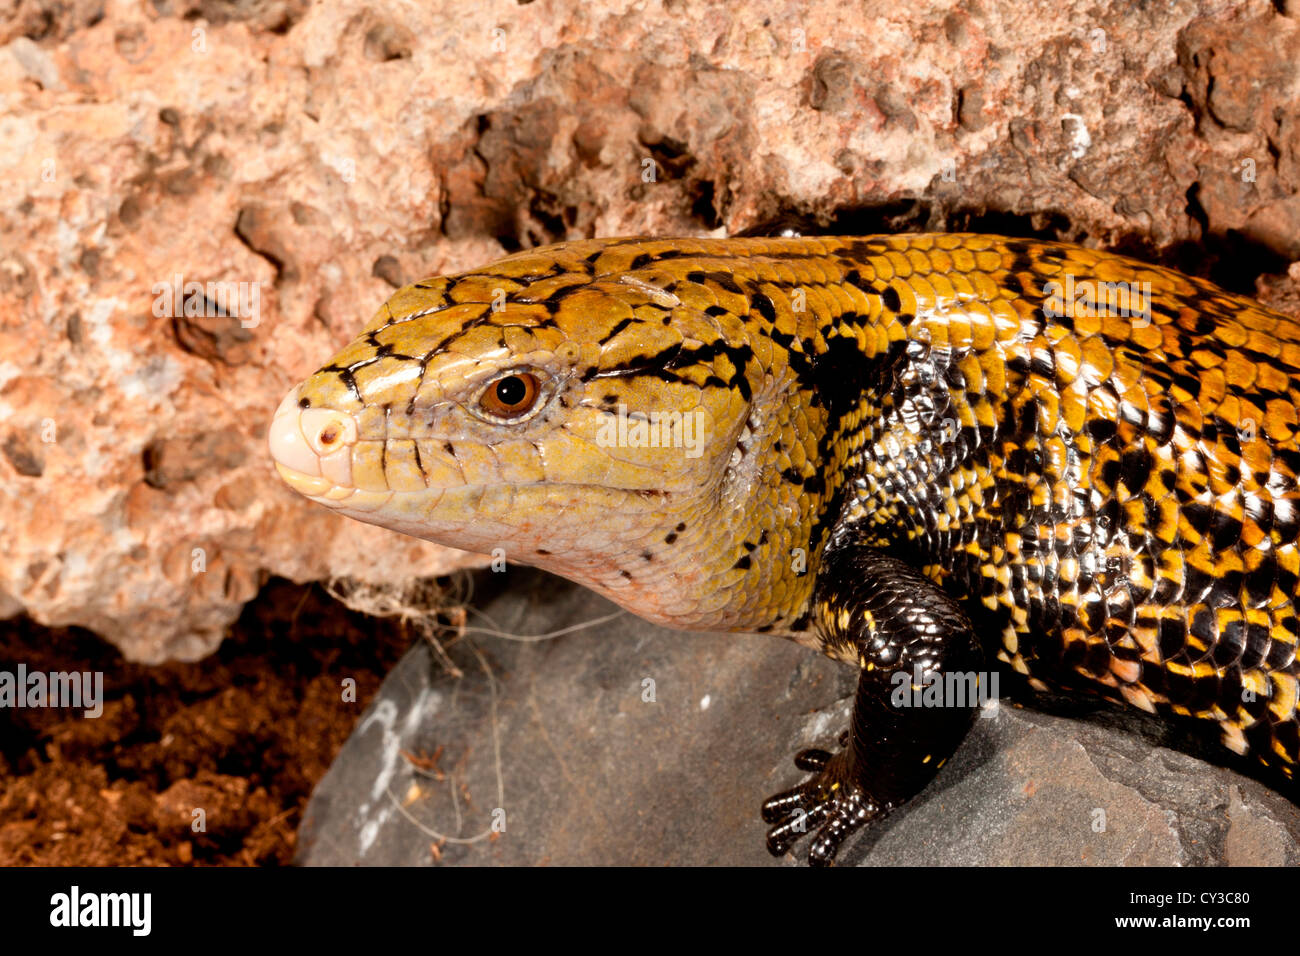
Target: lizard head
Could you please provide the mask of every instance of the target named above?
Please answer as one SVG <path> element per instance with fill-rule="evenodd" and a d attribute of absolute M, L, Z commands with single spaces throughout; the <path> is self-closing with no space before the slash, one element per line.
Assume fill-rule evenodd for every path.
<path fill-rule="evenodd" d="M 774 378 L 755 359 L 744 298 L 662 269 L 637 241 L 587 241 L 550 247 L 502 259 L 486 269 L 421 282 L 397 291 L 355 340 L 286 396 L 275 414 L 268 439 L 279 473 L 298 492 L 349 517 L 447 545 L 546 568 L 593 588 L 648 619 L 683 627 L 759 626 L 736 618 L 744 597 L 729 588 L 775 517 L 754 512 L 755 485 L 764 480 L 762 445 L 773 440 L 754 409 Z"/>

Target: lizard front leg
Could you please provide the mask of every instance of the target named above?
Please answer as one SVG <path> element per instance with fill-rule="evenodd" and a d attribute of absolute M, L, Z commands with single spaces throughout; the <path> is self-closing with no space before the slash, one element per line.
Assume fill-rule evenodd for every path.
<path fill-rule="evenodd" d="M 813 865 L 831 865 L 844 838 L 908 800 L 927 785 L 968 732 L 981 694 L 987 693 L 989 676 L 982 669 L 985 657 L 968 618 L 954 599 L 912 567 L 875 549 L 851 544 L 826 553 L 814 596 L 814 619 L 827 653 L 838 658 L 856 658 L 861 668 L 851 725 L 841 740 L 839 753 L 808 749 L 796 755 L 795 765 L 815 775 L 796 788 L 772 797 L 763 806 L 763 819 L 774 824 L 766 843 L 773 855 L 782 855 L 807 831 L 816 829 L 808 856 Z"/>

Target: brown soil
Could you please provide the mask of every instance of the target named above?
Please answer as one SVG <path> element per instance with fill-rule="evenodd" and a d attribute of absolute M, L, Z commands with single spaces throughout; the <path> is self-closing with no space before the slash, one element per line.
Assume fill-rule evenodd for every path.
<path fill-rule="evenodd" d="M 312 787 L 322 776 L 385 675 L 412 640 L 398 623 L 350 613 L 316 586 L 302 587 L 275 579 L 248 606 L 217 653 L 201 662 L 147 667 L 127 663 L 109 646 L 85 630 L 50 630 L 25 619 L 0 623 L 0 669 L 14 672 L 21 661 L 29 671 L 102 671 L 105 703 L 102 717 L 87 720 L 80 711 L 52 708 L 0 708 L 0 865 L 275 865 L 292 861 L 296 829 Z M 356 680 L 355 702 L 343 702 L 343 681 Z M 195 808 L 206 814 L 206 832 L 192 831 Z"/>

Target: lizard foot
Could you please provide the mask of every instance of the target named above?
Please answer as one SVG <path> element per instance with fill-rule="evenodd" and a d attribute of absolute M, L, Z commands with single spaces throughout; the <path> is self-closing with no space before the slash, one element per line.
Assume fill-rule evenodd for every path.
<path fill-rule="evenodd" d="M 801 750 L 793 759 L 797 767 L 814 774 L 812 778 L 792 789 L 773 796 L 762 805 L 762 816 L 766 822 L 776 824 L 767 834 L 767 848 L 775 856 L 783 855 L 810 829 L 817 830 L 809 848 L 809 864 L 816 866 L 831 866 L 843 841 L 867 823 L 883 815 L 892 807 L 873 800 L 859 782 L 853 768 L 851 751 L 843 750 L 833 755 L 824 749 Z"/>

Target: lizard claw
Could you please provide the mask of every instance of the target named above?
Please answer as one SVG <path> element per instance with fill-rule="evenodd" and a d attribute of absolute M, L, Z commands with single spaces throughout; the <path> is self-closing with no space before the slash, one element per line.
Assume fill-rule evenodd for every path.
<path fill-rule="evenodd" d="M 815 773 L 813 777 L 796 787 L 773 796 L 762 805 L 762 816 L 766 822 L 776 824 L 767 833 L 767 849 L 775 856 L 783 855 L 803 836 L 814 828 L 816 832 L 809 848 L 809 863 L 815 866 L 831 866 L 843 841 L 867 823 L 883 815 L 890 807 L 875 802 L 857 781 L 850 764 L 851 752 L 843 751 L 833 755 L 821 750 L 805 750 L 796 755 L 795 762 L 799 768 Z"/>

